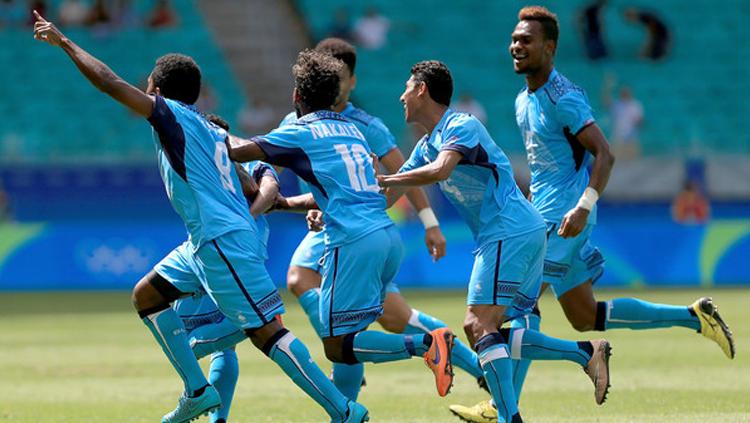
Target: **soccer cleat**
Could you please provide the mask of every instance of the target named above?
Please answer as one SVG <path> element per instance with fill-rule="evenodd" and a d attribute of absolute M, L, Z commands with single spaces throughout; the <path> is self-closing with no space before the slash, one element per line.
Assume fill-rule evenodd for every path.
<path fill-rule="evenodd" d="M 450 405 L 449 410 L 462 421 L 474 423 L 498 423 L 498 416 L 496 408 L 492 405 L 490 400 L 485 400 L 471 407 L 468 407 L 460 405 Z"/>
<path fill-rule="evenodd" d="M 367 409 L 362 405 L 358 403 L 353 401 L 349 401 L 348 404 L 347 416 L 343 423 L 360 423 L 369 421 L 369 413 Z"/>
<path fill-rule="evenodd" d="M 699 332 L 704 336 L 716 342 L 720 347 L 728 358 L 733 359 L 735 355 L 735 347 L 732 333 L 721 317 L 718 312 L 718 308 L 713 302 L 711 297 L 704 297 L 697 300 L 689 307 L 694 311 L 700 322 L 700 328 Z"/>
<path fill-rule="evenodd" d="M 584 368 L 584 372 L 588 375 L 594 384 L 595 390 L 595 399 L 597 404 L 600 405 L 604 403 L 606 399 L 610 385 L 609 364 L 609 360 L 611 353 L 611 347 L 607 340 L 602 339 L 598 340 L 591 340 L 590 342 L 593 348 L 593 352 L 590 359 Z"/>
<path fill-rule="evenodd" d="M 432 338 L 432 343 L 429 349 L 423 356 L 426 364 L 433 372 L 435 376 L 436 387 L 440 396 L 446 396 L 450 391 L 453 380 L 453 372 L 451 358 L 451 351 L 453 347 L 455 336 L 450 329 L 444 327 L 432 331 L 430 334 Z"/>
<path fill-rule="evenodd" d="M 171 412 L 163 417 L 162 423 L 186 423 L 194 420 L 202 415 L 206 415 L 210 412 L 220 408 L 222 404 L 219 394 L 213 386 L 208 385 L 202 394 L 196 397 L 191 398 L 184 394 L 179 399 L 177 407 Z"/>

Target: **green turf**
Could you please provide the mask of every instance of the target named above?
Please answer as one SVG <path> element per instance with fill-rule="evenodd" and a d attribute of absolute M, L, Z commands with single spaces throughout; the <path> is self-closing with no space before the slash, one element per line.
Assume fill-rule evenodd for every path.
<path fill-rule="evenodd" d="M 0 294 L 0 421 L 27 422 L 155 422 L 174 406 L 182 385 L 146 329 L 132 311 L 128 293 L 47 293 L 43 294 Z M 717 290 L 712 294 L 739 341 L 737 359 L 728 361 L 716 345 L 685 329 L 646 331 L 614 331 L 606 334 L 613 344 L 612 387 L 608 402 L 600 408 L 595 405 L 590 380 L 572 363 L 539 362 L 532 365 L 521 407 L 527 422 L 750 422 L 750 361 L 743 346 L 750 335 L 750 290 Z M 368 385 L 359 398 L 371 410 L 372 422 L 457 422 L 446 408 L 451 403 L 470 404 L 485 398 L 472 379 L 459 370 L 453 392 L 446 398 L 437 397 L 431 375 L 419 359 L 409 361 L 367 366 Z M 235 422 L 304 422 L 327 421 L 323 412 L 288 381 L 274 364 L 247 342 L 238 348 L 242 370 L 231 416 Z M 464 307 L 461 292 L 405 292 L 412 306 L 436 315 L 460 330 Z M 285 297 L 288 311 L 284 322 L 309 346 L 315 359 L 328 371 L 320 346 L 296 302 Z M 542 303 L 544 331 L 556 336 L 574 339 L 600 337 L 596 332 L 583 337 L 571 330 L 553 299 L 546 295 Z M 688 304 L 704 291 L 637 291 L 636 296 L 652 301 Z M 622 292 L 602 291 L 601 298 L 630 295 Z"/>

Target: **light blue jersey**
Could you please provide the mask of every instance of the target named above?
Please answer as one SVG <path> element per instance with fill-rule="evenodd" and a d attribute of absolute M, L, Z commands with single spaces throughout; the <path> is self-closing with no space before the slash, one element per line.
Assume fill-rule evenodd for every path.
<path fill-rule="evenodd" d="M 193 107 L 156 95 L 152 114 L 148 120 L 153 128 L 160 172 L 169 198 L 175 210 L 185 223 L 193 249 L 197 250 L 205 243 L 231 231 L 244 230 L 254 233 L 257 228 L 251 217 L 234 167 L 228 156 L 225 140 L 227 135 L 224 130 L 209 122 Z"/>
<path fill-rule="evenodd" d="M 431 134 L 424 136 L 416 145 L 410 157 L 402 167 L 400 173 L 426 165 L 435 160 L 441 151 L 447 150 L 460 152 L 464 156 L 448 179 L 439 183 L 441 190 L 457 209 L 470 228 L 479 247 L 487 243 L 525 234 L 544 227 L 544 223 L 540 215 L 524 197 L 516 185 L 509 160 L 492 139 L 482 124 L 474 116 L 448 109 Z"/>
<path fill-rule="evenodd" d="M 385 211 L 386 201 L 380 190 L 376 180 L 369 148 L 364 135 L 352 122 L 338 113 L 330 111 L 318 111 L 304 116 L 265 135 L 253 139 L 264 152 L 269 163 L 288 168 L 306 181 L 316 202 L 326 216 L 326 245 L 331 247 L 350 243 L 374 231 L 393 225 Z"/>
<path fill-rule="evenodd" d="M 531 190 L 534 205 L 548 222 L 559 223 L 566 213 L 575 206 L 589 182 L 588 164 L 592 155 L 576 140 L 576 135 L 595 122 L 585 92 L 553 69 L 547 82 L 532 93 L 525 87 L 518 95 L 515 102 L 516 119 L 526 147 L 528 163 L 531 173 Z M 597 214 L 594 206 L 588 218 L 588 224 L 595 224 Z"/>
<path fill-rule="evenodd" d="M 382 120 L 369 114 L 363 110 L 354 106 L 351 102 L 348 102 L 346 107 L 340 114 L 348 118 L 351 122 L 355 124 L 360 131 L 365 137 L 367 143 L 374 154 L 380 159 L 397 147 L 395 138 L 390 131 L 385 125 Z M 293 123 L 297 120 L 296 112 L 291 112 L 282 120 L 279 126 L 282 126 Z M 304 181 L 300 179 L 300 191 L 304 193 L 309 191 L 309 189 Z"/>
<path fill-rule="evenodd" d="M 253 161 L 242 164 L 243 167 L 250 175 L 254 179 L 256 183 L 260 184 L 261 179 L 266 176 L 272 176 L 278 183 L 279 179 L 278 175 L 272 166 L 260 161 Z M 270 228 L 264 214 L 260 214 L 255 220 L 255 221 L 264 252 L 263 259 L 268 260 L 267 245 L 270 234 Z"/>

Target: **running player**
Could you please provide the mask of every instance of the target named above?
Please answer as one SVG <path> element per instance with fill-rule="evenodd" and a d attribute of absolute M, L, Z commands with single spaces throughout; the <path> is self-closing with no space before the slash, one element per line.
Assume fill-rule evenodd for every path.
<path fill-rule="evenodd" d="M 254 345 L 280 366 L 294 382 L 327 411 L 333 421 L 360 422 L 367 418 L 367 410 L 341 394 L 311 359 L 307 348 L 274 318 L 284 311 L 280 297 L 263 264 L 261 244 L 255 222 L 251 217 L 234 167 L 227 157 L 226 131 L 207 121 L 193 106 L 200 92 L 201 71 L 192 59 L 184 55 L 170 54 L 159 58 L 148 79 L 148 88 L 146 93 L 125 82 L 108 67 L 67 38 L 52 24 L 35 12 L 34 38 L 61 48 L 93 85 L 147 120 L 153 126 L 159 166 L 170 201 L 185 223 L 189 236 L 188 248 L 177 248 L 157 265 L 157 269 L 169 269 L 169 278 L 152 270 L 133 289 L 133 302 L 139 314 L 184 382 L 185 388 L 176 409 L 164 416 L 163 422 L 186 422 L 221 406 L 220 395 L 207 381 L 189 345 L 184 325 L 170 305 L 174 300 L 204 288 L 226 317 L 243 329 Z"/>
<path fill-rule="evenodd" d="M 239 372 L 239 368 L 235 348 L 236 344 L 246 339 L 244 332 L 221 313 L 212 299 L 202 289 L 198 294 L 175 301 L 173 307 L 185 326 L 189 343 L 198 360 L 210 354 L 209 383 L 217 389 L 223 406 L 209 413 L 210 423 L 223 423 L 227 421 Z M 271 166 L 261 162 L 250 162 L 236 168 L 250 211 L 258 227 L 263 249 L 263 259 L 268 260 L 266 247 L 270 232 L 264 214 L 273 204 L 279 190 L 278 176 Z M 206 115 L 207 120 L 228 131 L 230 126 L 217 115 Z M 181 248 L 189 248 L 189 243 L 185 243 Z"/>
<path fill-rule="evenodd" d="M 513 32 L 509 49 L 515 72 L 525 75 L 526 84 L 515 100 L 516 118 L 526 147 L 531 176 L 531 201 L 542 215 L 547 226 L 548 245 L 544 268 L 544 288 L 551 286 L 570 324 L 578 331 L 601 331 L 620 328 L 643 329 L 682 327 L 697 331 L 717 343 L 729 359 L 734 357 L 734 344 L 732 334 L 710 298 L 700 298 L 689 306 L 655 304 L 633 298 L 619 298 L 607 301 L 596 301 L 592 286 L 603 273 L 604 258 L 588 239 L 597 221 L 596 203 L 609 178 L 614 162 L 607 140 L 595 121 L 585 93 L 556 70 L 553 64 L 559 32 L 556 15 L 543 7 L 531 6 L 520 10 L 518 23 Z M 529 364 L 526 359 L 516 363 L 514 386 L 519 397 Z M 516 321 L 513 325 L 539 329 L 540 317 L 532 314 L 526 321 Z M 472 413 L 489 415 L 486 404 L 478 404 Z M 471 409 L 460 407 L 469 419 Z M 477 417 L 474 421 L 487 421 Z"/>
<path fill-rule="evenodd" d="M 386 287 L 396 275 L 402 258 L 402 246 L 398 231 L 385 212 L 386 203 L 377 186 L 370 150 L 362 133 L 350 120 L 332 110 L 340 91 L 340 76 L 344 71 L 344 63 L 328 54 L 313 50 L 300 52 L 293 69 L 295 84 L 293 99 L 298 118 L 293 124 L 285 125 L 267 134 L 248 141 L 229 136 L 230 156 L 235 161 L 261 160 L 292 170 L 309 184 L 312 193 L 281 200 L 278 208 L 290 210 L 320 209 L 326 214 L 325 246 L 326 251 L 323 261 L 323 279 L 320 297 L 320 330 L 326 355 L 332 362 L 352 364 L 401 360 L 421 355 L 435 375 L 439 395 L 446 396 L 452 383 L 451 352 L 454 336 L 448 328 L 442 328 L 426 333 L 410 335 L 390 334 L 365 329 L 382 314 Z"/>
<path fill-rule="evenodd" d="M 487 384 L 505 422 L 520 422 L 512 381 L 511 357 L 552 360 L 570 360 L 582 366 L 595 385 L 595 399 L 599 405 L 605 400 L 609 384 L 609 343 L 604 340 L 576 342 L 551 338 L 532 330 L 520 330 L 505 336 L 498 330 L 504 321 L 522 317 L 529 313 L 536 302 L 542 281 L 543 262 L 546 240 L 544 223 L 540 214 L 523 197 L 515 182 L 509 161 L 476 117 L 449 109 L 453 88 L 452 76 L 445 64 L 437 61 L 424 61 L 414 65 L 401 98 L 407 123 L 415 123 L 427 129 L 427 134 L 416 145 L 410 157 L 397 175 L 378 175 L 379 185 L 386 187 L 389 205 L 409 187 L 438 183 L 442 191 L 463 217 L 473 234 L 478 247 L 468 289 L 468 305 L 464 329 L 478 356 Z"/>
<path fill-rule="evenodd" d="M 341 80 L 341 90 L 333 110 L 350 119 L 365 137 L 368 145 L 388 173 L 396 173 L 404 162 L 404 158 L 391 133 L 381 120 L 366 113 L 349 102 L 350 93 L 355 87 L 357 80 L 354 72 L 356 64 L 356 50 L 350 43 L 338 38 L 327 38 L 318 43 L 315 49 L 329 54 L 345 63 L 346 68 Z M 310 231 L 298 246 L 290 263 L 287 279 L 288 290 L 296 296 L 314 327 L 319 330 L 320 320 L 318 308 L 321 279 L 321 261 L 325 248 L 324 241 L 325 233 Z M 396 333 L 419 334 L 447 326 L 443 322 L 421 311 L 411 308 L 401 294 L 396 284 L 392 282 L 387 285 L 383 314 L 377 320 L 386 331 Z M 425 194 L 421 188 L 415 188 L 405 194 L 414 207 L 425 228 L 425 243 L 434 260 L 439 260 L 445 253 L 445 239 Z M 332 372 L 335 385 L 350 399 L 356 400 L 361 385 L 364 369 L 361 364 L 353 365 L 334 363 Z M 474 352 L 457 339 L 452 351 L 453 364 L 467 371 L 483 386 L 484 379 Z M 292 112 L 282 121 L 281 126 L 297 121 L 296 113 Z"/>

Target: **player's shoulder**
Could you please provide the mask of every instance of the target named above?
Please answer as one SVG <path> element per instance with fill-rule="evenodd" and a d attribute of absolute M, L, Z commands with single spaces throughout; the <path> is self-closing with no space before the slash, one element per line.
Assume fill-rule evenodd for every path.
<path fill-rule="evenodd" d="M 293 111 L 289 113 L 280 121 L 279 126 L 282 126 L 292 124 L 297 121 L 297 116 L 296 112 Z"/>
<path fill-rule="evenodd" d="M 349 105 L 342 114 L 345 117 L 353 122 L 353 123 L 361 125 L 367 129 L 367 131 L 372 131 L 386 133 L 390 133 L 390 131 L 385 124 L 382 119 L 379 118 L 370 114 L 364 110 L 350 103 Z"/>
<path fill-rule="evenodd" d="M 450 109 L 443 126 L 443 131 L 464 130 L 476 130 L 483 124 L 474 116 L 468 113 L 457 111 Z"/>
<path fill-rule="evenodd" d="M 552 104 L 557 105 L 561 102 L 568 100 L 578 100 L 587 102 L 585 90 L 574 83 L 562 74 L 556 71 L 549 82 L 544 88 L 544 90 Z"/>

